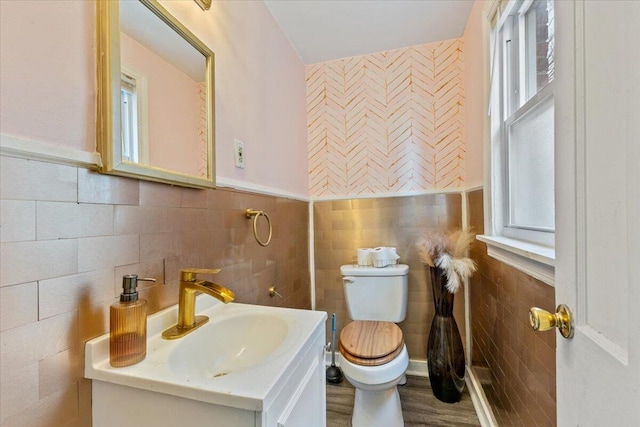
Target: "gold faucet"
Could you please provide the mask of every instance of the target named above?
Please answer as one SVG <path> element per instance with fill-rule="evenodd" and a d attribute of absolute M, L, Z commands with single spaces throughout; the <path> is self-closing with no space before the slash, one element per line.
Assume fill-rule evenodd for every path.
<path fill-rule="evenodd" d="M 176 339 L 184 336 L 208 322 L 209 318 L 206 316 L 195 316 L 195 300 L 196 292 L 201 292 L 211 296 L 221 301 L 226 304 L 233 301 L 235 297 L 235 293 L 223 286 L 204 280 L 197 280 L 197 274 L 215 274 L 222 270 L 219 269 L 206 269 L 188 268 L 180 271 L 180 281 L 177 324 L 161 333 L 164 339 Z"/>

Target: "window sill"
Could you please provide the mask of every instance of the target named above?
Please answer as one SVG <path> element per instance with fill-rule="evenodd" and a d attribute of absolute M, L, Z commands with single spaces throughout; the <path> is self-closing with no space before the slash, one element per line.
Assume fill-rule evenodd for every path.
<path fill-rule="evenodd" d="M 531 243 L 504 237 L 481 235 L 477 235 L 477 239 L 487 244 L 487 249 L 488 255 L 537 279 L 551 286 L 555 286 L 555 249 L 542 246 Z"/>

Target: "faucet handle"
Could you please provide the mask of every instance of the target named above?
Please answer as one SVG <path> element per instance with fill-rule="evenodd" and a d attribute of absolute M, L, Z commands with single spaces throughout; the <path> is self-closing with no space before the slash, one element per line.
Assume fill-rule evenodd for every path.
<path fill-rule="evenodd" d="M 221 269 L 214 269 L 192 268 L 189 268 L 180 270 L 180 280 L 183 281 L 192 282 L 196 280 L 196 274 L 215 274 L 221 271 Z"/>

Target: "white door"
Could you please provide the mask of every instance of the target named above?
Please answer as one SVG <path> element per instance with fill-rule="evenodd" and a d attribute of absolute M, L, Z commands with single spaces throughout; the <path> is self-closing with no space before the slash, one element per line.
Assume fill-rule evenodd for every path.
<path fill-rule="evenodd" d="M 568 305 L 573 312 L 576 324 L 574 339 L 557 338 L 557 397 L 559 426 L 640 426 L 640 1 L 556 0 L 556 192 L 557 229 L 556 240 L 556 302 Z"/>

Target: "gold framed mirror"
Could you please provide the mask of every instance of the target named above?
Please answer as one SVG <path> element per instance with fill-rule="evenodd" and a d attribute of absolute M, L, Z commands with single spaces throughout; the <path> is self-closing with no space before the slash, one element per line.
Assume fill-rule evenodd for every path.
<path fill-rule="evenodd" d="M 215 188 L 214 97 L 214 53 L 155 0 L 130 0 L 124 1 L 98 0 L 98 36 L 97 146 L 102 162 L 99 172 L 199 188 Z"/>

